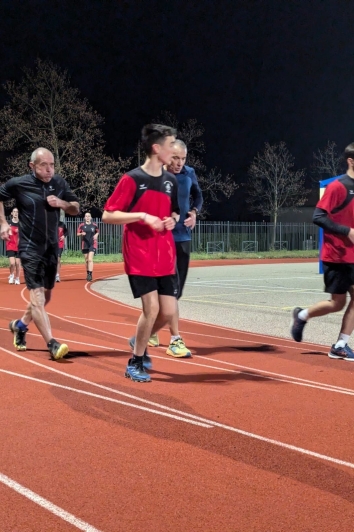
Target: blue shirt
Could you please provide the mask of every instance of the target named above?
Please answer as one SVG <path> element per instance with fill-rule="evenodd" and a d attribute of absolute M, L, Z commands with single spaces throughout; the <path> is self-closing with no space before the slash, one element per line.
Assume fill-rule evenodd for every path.
<path fill-rule="evenodd" d="M 201 210 L 203 202 L 202 192 L 199 186 L 195 172 L 193 168 L 185 165 L 180 173 L 175 175 L 178 185 L 178 203 L 180 210 L 180 219 L 173 231 L 174 240 L 177 242 L 190 241 L 191 239 L 191 229 L 184 225 L 184 221 L 188 217 L 188 213 L 194 206 L 199 211 Z M 192 198 L 192 204 L 190 204 L 190 198 Z"/>

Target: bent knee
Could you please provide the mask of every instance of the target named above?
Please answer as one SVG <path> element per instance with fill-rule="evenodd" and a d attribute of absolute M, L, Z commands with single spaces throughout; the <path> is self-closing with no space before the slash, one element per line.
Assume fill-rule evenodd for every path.
<path fill-rule="evenodd" d="M 333 309 L 333 312 L 337 312 L 343 310 L 346 304 L 346 299 L 342 299 L 344 300 L 333 300 L 331 301 Z"/>

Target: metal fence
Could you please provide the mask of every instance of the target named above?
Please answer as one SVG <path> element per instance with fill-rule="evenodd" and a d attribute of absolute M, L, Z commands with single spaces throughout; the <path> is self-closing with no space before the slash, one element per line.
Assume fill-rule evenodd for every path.
<path fill-rule="evenodd" d="M 247 222 L 216 222 L 198 221 L 192 233 L 192 251 L 197 252 L 215 253 L 220 252 L 260 252 L 272 249 L 285 250 L 311 250 L 318 249 L 319 230 L 313 223 L 278 223 L 275 228 L 273 223 Z M 105 254 L 116 254 L 122 251 L 122 226 L 104 224 L 99 218 L 93 221 L 99 226 L 98 253 Z M 78 225 L 84 220 L 78 219 L 70 219 L 65 222 L 68 228 L 68 236 L 66 240 L 66 250 L 77 251 L 81 250 L 81 238 L 76 236 Z M 0 255 L 5 255 L 5 247 L 4 242 L 0 240 Z"/>

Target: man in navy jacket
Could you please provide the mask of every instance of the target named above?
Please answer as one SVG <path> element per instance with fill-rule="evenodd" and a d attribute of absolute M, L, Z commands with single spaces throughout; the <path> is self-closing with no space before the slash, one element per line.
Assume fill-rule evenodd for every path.
<path fill-rule="evenodd" d="M 174 144 L 174 148 L 171 163 L 167 166 L 167 170 L 171 173 L 175 175 L 178 185 L 178 203 L 180 211 L 180 217 L 173 232 L 176 248 L 177 261 L 176 268 L 179 279 L 179 284 L 178 299 L 181 297 L 187 276 L 189 267 L 191 243 L 191 232 L 194 228 L 196 224 L 196 218 L 202 207 L 203 201 L 202 192 L 198 183 L 197 177 L 193 168 L 185 165 L 187 154 L 187 148 L 185 143 L 178 138 Z M 191 357 L 191 353 L 185 344 L 179 333 L 179 313 L 178 308 L 170 323 L 171 340 L 166 353 L 174 357 L 183 358 Z M 149 343 L 150 346 L 159 346 L 159 338 L 155 335 L 150 338 Z"/>

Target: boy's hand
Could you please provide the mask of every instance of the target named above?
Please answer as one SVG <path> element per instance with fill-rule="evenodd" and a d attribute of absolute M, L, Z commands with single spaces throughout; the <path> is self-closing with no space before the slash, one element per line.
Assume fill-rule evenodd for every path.
<path fill-rule="evenodd" d="M 165 217 L 163 220 L 164 225 L 165 229 L 169 230 L 173 230 L 175 227 L 177 223 L 176 219 L 172 217 Z"/>
<path fill-rule="evenodd" d="M 148 225 L 153 229 L 158 232 L 162 232 L 165 228 L 164 222 L 159 218 L 159 217 L 147 214 L 146 215 L 144 219 L 144 223 Z"/>

